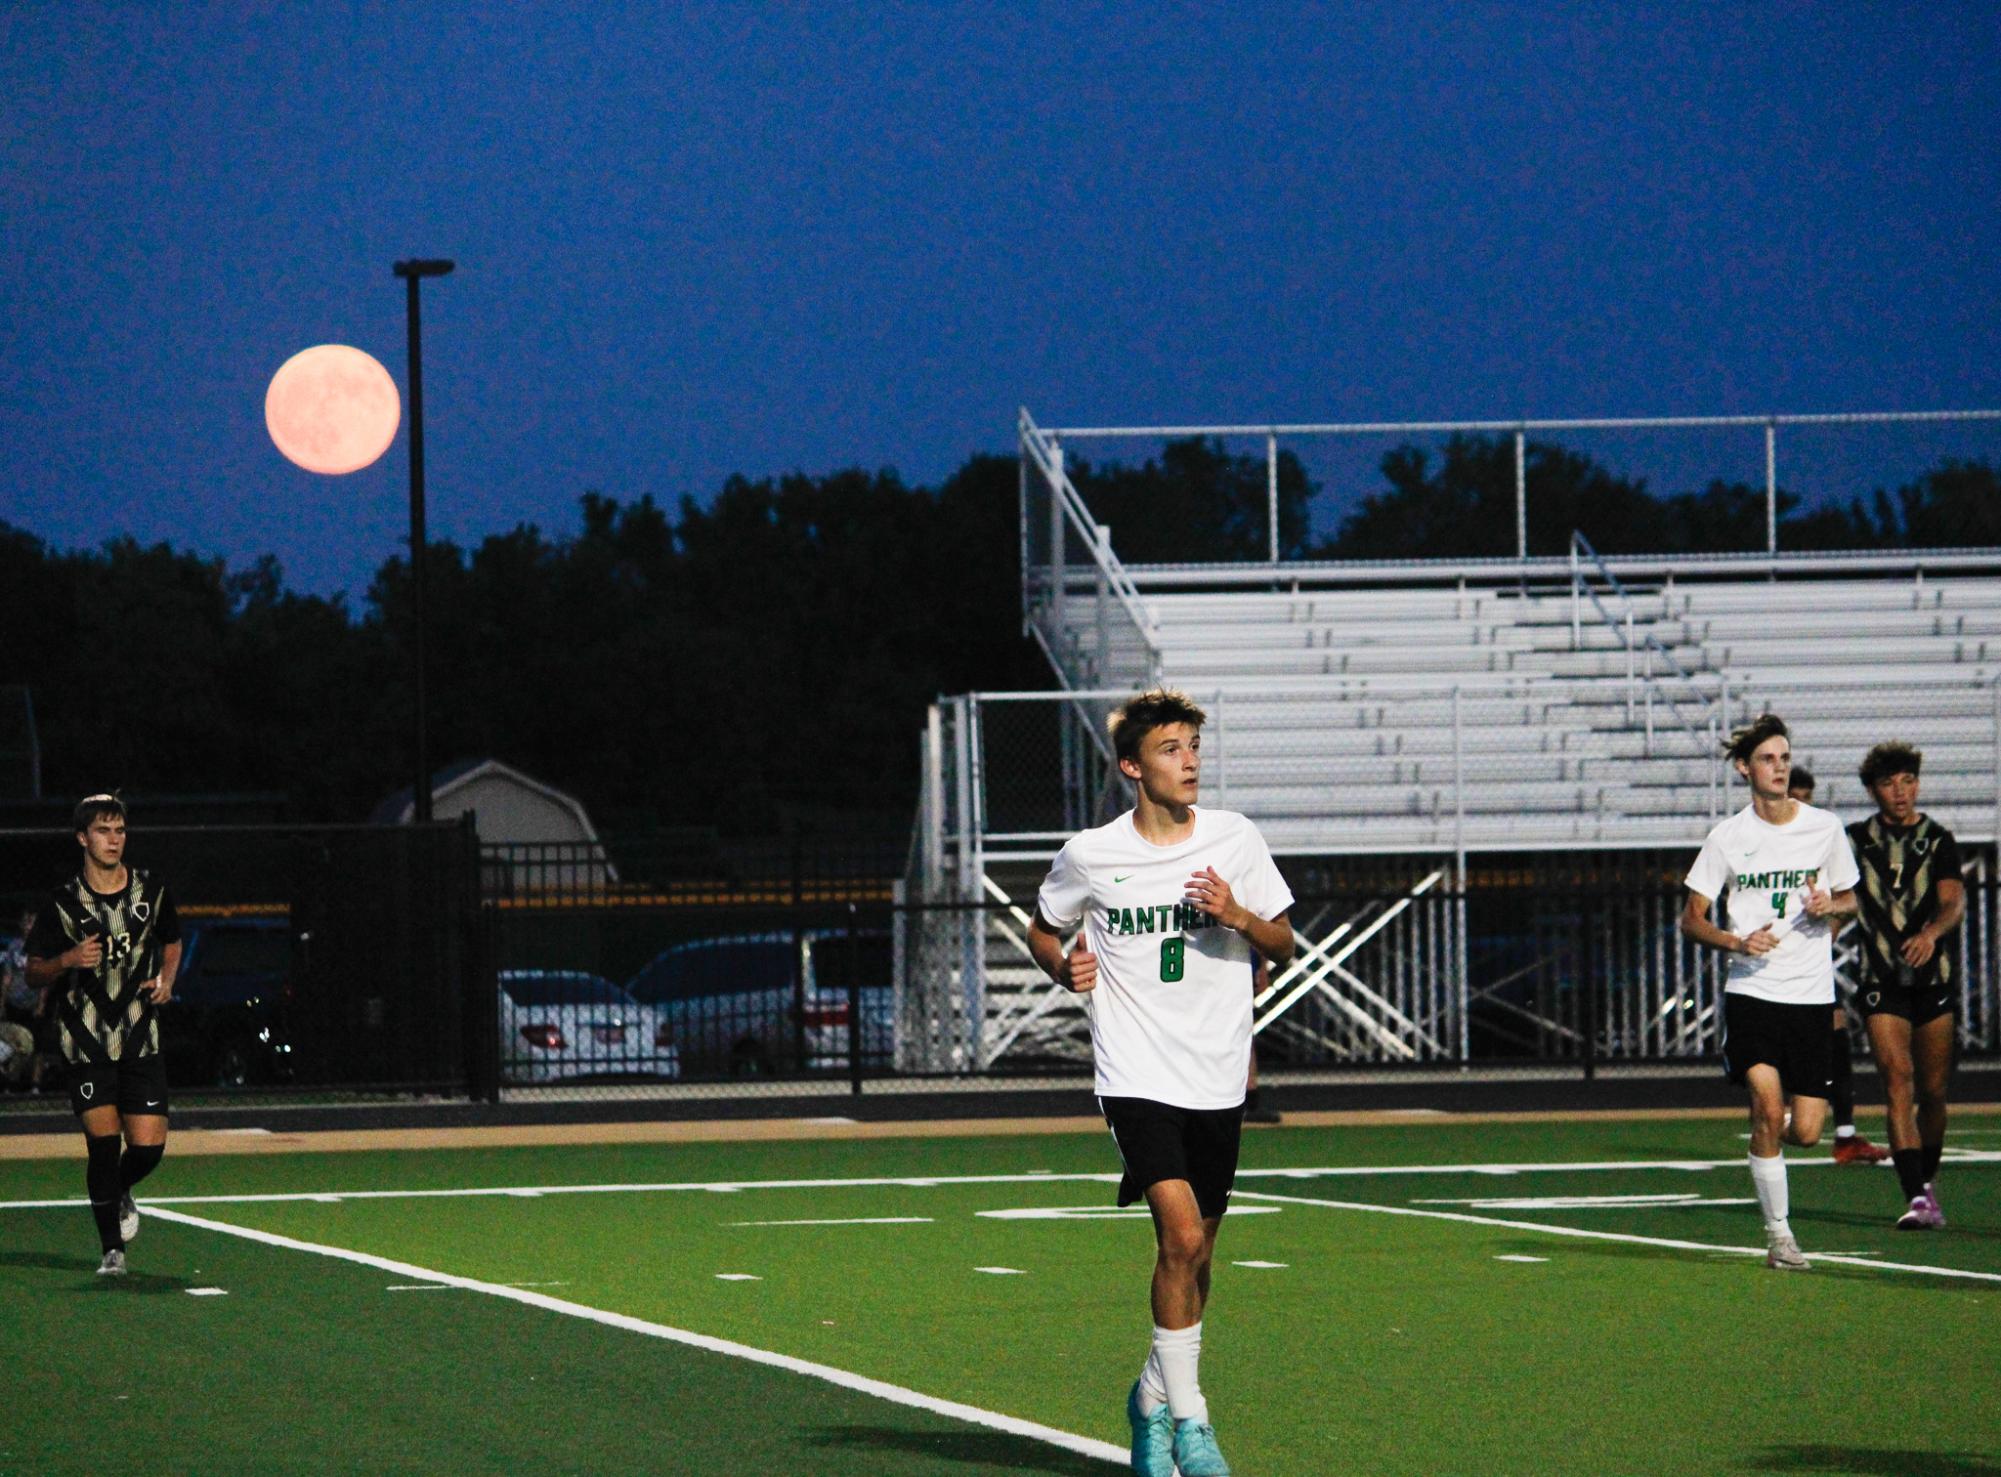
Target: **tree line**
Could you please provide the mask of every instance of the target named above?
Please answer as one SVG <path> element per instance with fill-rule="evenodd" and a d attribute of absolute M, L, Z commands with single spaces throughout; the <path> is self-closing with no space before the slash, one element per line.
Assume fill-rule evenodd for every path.
<path fill-rule="evenodd" d="M 433 756 L 499 758 L 579 796 L 605 832 L 627 835 L 694 825 L 740 834 L 900 830 L 911 818 L 924 707 L 940 693 L 1049 686 L 1049 670 L 1020 627 L 1016 461 L 978 454 L 934 488 L 909 485 L 892 470 L 730 480 L 708 504 L 584 495 L 573 534 L 520 525 L 466 548 L 439 542 L 425 550 Z M 0 523 L 0 595 L 8 612 L 0 681 L 32 690 L 46 793 L 65 797 L 112 786 L 133 794 L 275 792 L 300 820 L 354 820 L 408 782 L 414 712 L 410 567 L 403 557 L 384 562 L 360 601 L 293 592 L 269 556 L 245 566 L 121 537 L 89 551 L 53 550 L 29 531 Z M 1512 552 L 1515 520 L 1513 441 L 1466 435 L 1434 452 L 1403 445 L 1382 458 L 1382 481 L 1329 533 L 1310 526 L 1317 487 L 1291 452 L 1279 457 L 1280 545 L 1286 558 L 1424 558 Z M 1198 437 L 1137 464 L 1072 462 L 1073 480 L 1127 562 L 1265 558 L 1268 537 L 1266 463 Z M 1558 445 L 1529 446 L 1530 552 L 1561 553 L 1578 527 L 1605 553 L 1763 548 L 1764 490 L 1731 483 L 1661 497 Z M 2001 546 L 2001 489 L 1985 463 L 1945 462 L 1896 491 L 1810 511 L 1780 494 L 1781 548 Z M 25 794 L 25 767 L 10 756 L 1 789 Z"/>

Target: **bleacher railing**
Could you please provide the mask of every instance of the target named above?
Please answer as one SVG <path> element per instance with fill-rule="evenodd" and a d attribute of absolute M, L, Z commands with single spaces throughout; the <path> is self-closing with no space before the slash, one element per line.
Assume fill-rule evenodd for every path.
<path fill-rule="evenodd" d="M 1110 528 L 1097 523 L 1066 473 L 1061 442 L 1041 431 L 1024 408 L 1019 419 L 1022 478 L 1020 527 L 1024 621 L 1067 686 L 1090 686 L 1126 680 L 1140 685 L 1159 673 L 1159 646 L 1156 625 L 1139 590 L 1113 551 Z M 1094 603 L 1093 638 L 1087 646 L 1066 621 L 1074 564 L 1087 581 Z"/>
<path fill-rule="evenodd" d="M 1641 627 L 1634 599 L 1625 585 L 1608 566 L 1581 530 L 1573 530 L 1570 541 L 1572 650 L 1583 650 L 1582 602 L 1588 600 L 1601 625 L 1619 641 L 1626 655 L 1626 714 L 1629 727 L 1639 716 L 1648 754 L 1656 752 L 1655 707 L 1657 699 L 1686 740 L 1688 751 L 1703 758 L 1716 755 L 1719 743 L 1722 704 L 1716 691 L 1705 690 L 1651 631 Z M 1618 616 L 1606 607 L 1590 577 L 1593 570 L 1618 602 Z M 1693 717 L 1683 711 L 1684 702 L 1694 705 Z M 1666 671 L 1656 676 L 1656 660 Z"/>
<path fill-rule="evenodd" d="M 1267 545 L 1262 574 L 1256 564 L 1206 567 L 1201 577 L 1226 582 L 1232 578 L 1268 578 L 1269 567 L 1287 564 L 1288 572 L 1309 566 L 1282 560 L 1279 536 L 1279 459 L 1281 440 L 1381 438 L 1461 434 L 1512 437 L 1515 481 L 1515 548 L 1491 550 L 1491 558 L 1456 562 L 1466 567 L 1509 560 L 1561 578 L 1562 559 L 1531 560 L 1528 547 L 1530 480 L 1528 436 L 1584 432 L 1657 432 L 1754 431 L 1763 434 L 1764 558 L 1779 557 L 1780 431 L 1797 430 L 1942 425 L 1976 426 L 2001 422 L 2001 408 L 1941 410 L 1699 416 L 1322 423 L 1252 423 L 1133 426 L 1069 426 L 1036 431 L 1036 443 L 1046 449 L 1080 441 L 1161 441 L 1191 437 L 1263 440 L 1267 475 Z M 1349 573 L 1395 577 L 1408 561 L 1372 561 L 1374 570 L 1349 566 Z M 1024 428 L 1034 425 L 1025 409 L 1020 416 Z M 1139 583 L 1151 584 L 1156 576 L 1150 569 Z M 1722 557 L 1739 561 L 1759 551 Z M 1189 570 L 1160 573 L 1188 577 Z"/>

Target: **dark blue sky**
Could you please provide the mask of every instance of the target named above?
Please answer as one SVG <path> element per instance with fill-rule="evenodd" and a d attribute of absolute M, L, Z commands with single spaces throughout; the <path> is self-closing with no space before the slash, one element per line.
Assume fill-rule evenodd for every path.
<path fill-rule="evenodd" d="M 1671 414 L 2001 406 L 2001 27 L 1991 6 L 1498 7 L 1399 4 L 1291 7 L 1063 6 L 270 6 L 11 6 L 0 14 L 0 437 L 11 452 L 0 517 L 66 548 L 125 532 L 243 559 L 273 551 L 297 588 L 359 592 L 406 532 L 406 442 L 362 474 L 319 479 L 282 461 L 262 428 L 263 388 L 291 352 L 328 339 L 359 345 L 404 379 L 403 291 L 389 267 L 410 254 L 455 257 L 458 273 L 425 289 L 427 445 L 433 535 L 466 541 L 523 521 L 569 532 L 580 492 L 707 496 L 726 475 L 886 465 L 931 483 L 978 450 L 1010 451 L 1017 404 L 1051 424 Z M 2001 438 L 1897 440 L 1896 467 Z M 1725 473 L 1757 480 L 1761 456 L 1748 444 Z"/>

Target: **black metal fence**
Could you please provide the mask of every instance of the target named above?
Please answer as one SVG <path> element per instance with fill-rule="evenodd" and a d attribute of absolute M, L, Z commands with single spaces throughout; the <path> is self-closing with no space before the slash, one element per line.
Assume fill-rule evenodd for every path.
<path fill-rule="evenodd" d="M 1020 904 L 916 902 L 895 881 L 900 849 L 890 839 L 783 840 L 765 845 L 479 846 L 469 823 L 420 827 L 135 828 L 128 859 L 168 880 L 185 921 L 187 960 L 162 1026 L 176 1090 L 529 1100 L 858 1090 L 867 1078 L 1087 1074 L 1090 1025 L 1079 1002 L 1052 989 L 1024 954 Z M 1724 962 L 1678 937 L 1680 855 L 1503 858 L 1470 869 L 1463 887 L 1442 860 L 1407 857 L 1287 864 L 1302 955 L 1257 1004 L 1259 1055 L 1266 1071 L 1562 1065 L 1587 1075 L 1604 1065 L 1715 1060 Z M 1968 918 L 1951 945 L 1961 966 L 1963 1053 L 2001 1056 L 2001 968 L 1991 856 L 1968 869 Z M 45 831 L 0 833 L 0 935 L 28 902 L 75 868 L 74 838 Z M 1852 983 L 1851 950 L 1841 944 L 1836 969 Z"/>
<path fill-rule="evenodd" d="M 467 1095 L 494 1090 L 492 1010 L 475 982 L 492 976 L 478 895 L 477 840 L 469 824 L 440 823 L 407 827 L 275 826 L 216 828 L 133 828 L 126 862 L 162 878 L 175 902 L 185 938 L 181 976 L 160 1020 L 170 1079 L 179 1089 L 288 1090 L 296 1087 Z M 16 934 L 18 919 L 77 869 L 77 843 L 68 832 L 0 832 L 0 934 Z"/>

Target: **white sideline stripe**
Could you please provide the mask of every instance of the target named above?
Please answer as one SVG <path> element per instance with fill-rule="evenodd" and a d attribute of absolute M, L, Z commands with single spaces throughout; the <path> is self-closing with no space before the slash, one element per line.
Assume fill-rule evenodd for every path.
<path fill-rule="evenodd" d="M 1411 1207 L 1299 1197 L 1237 1189 L 1233 1196 L 1336 1209 L 1443 1220 L 1577 1238 L 1599 1240 L 1736 1256 L 1764 1256 L 1765 1248 L 1746 1248 L 1480 1216 L 1465 1213 L 1418 1209 Z M 1935 1266 L 1886 1262 L 1852 1254 L 1809 1252 L 1810 1260 L 1952 1278 L 2001 1283 L 2001 1274 Z"/>
<path fill-rule="evenodd" d="M 1126 1448 L 969 1405 L 932 1396 L 830 1366 L 571 1302 L 534 1291 L 461 1277 L 362 1252 L 310 1242 L 170 1210 L 158 1210 L 159 1218 L 280 1248 L 335 1258 L 394 1274 L 503 1298 L 533 1307 L 811 1377 L 882 1400 L 1049 1444 L 1088 1457 L 1123 1466 L 1129 1458 Z"/>
<path fill-rule="evenodd" d="M 1521 1254 L 1497 1254 L 1493 1259 L 1506 1262 L 1532 1264 L 1548 1263 L 1549 1259 L 1545 1257 Z"/>
<path fill-rule="evenodd" d="M 872 1177 L 712 1182 L 678 1182 L 297 1192 L 224 1195 L 151 1197 L 138 1203 L 141 1208 L 175 1205 L 218 1205 L 387 1199 L 491 1197 L 535 1198 L 560 1195 L 689 1192 L 731 1193 L 764 1190 L 908 1187 L 912 1188 L 1064 1182 L 1118 1184 L 1121 1174 L 1092 1172 L 1053 1173 L 1037 1172 L 1022 1174 L 907 1177 Z M 1699 1172 L 1744 1168 L 1742 1155 L 1724 1159 L 1615 1160 L 1574 1162 L 1316 1167 L 1238 1170 L 1237 1179 L 1313 1180 L 1322 1178 L 1468 1174 L 1510 1177 L 1515 1174 L 1660 1170 Z M 0 1210 L 66 1208 L 86 1204 L 84 1197 L 0 1202 Z M 1968 1150 L 1950 1156 L 1956 1168 L 2001 1162 L 2001 1151 Z M 1833 1164 L 1832 1159 L 1787 1157 L 1788 1172 Z"/>
<path fill-rule="evenodd" d="M 1756 1203 L 1755 1197 L 1702 1197 L 1691 1193 L 1683 1194 L 1620 1196 L 1563 1196 L 1496 1198 L 1421 1198 L 1410 1203 L 1421 1205 L 1463 1205 L 1478 1209 L 1526 1210 L 1565 1209 L 1675 1208 L 1719 1205 L 1736 1206 Z"/>
<path fill-rule="evenodd" d="M 773 1220 L 724 1223 L 732 1228 L 751 1227 L 781 1227 L 903 1224 L 933 1223 L 934 1217 L 873 1217 L 868 1218 Z"/>
<path fill-rule="evenodd" d="M 396 1284 L 388 1285 L 383 1289 L 387 1292 L 433 1291 L 456 1290 L 447 1284 L 437 1283 L 419 1283 L 417 1284 Z"/>

